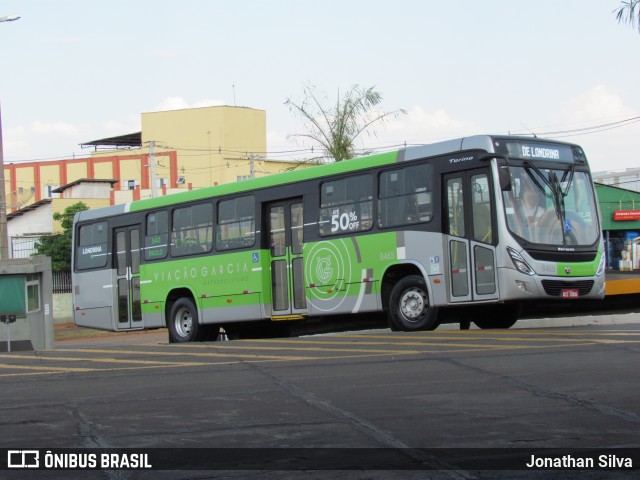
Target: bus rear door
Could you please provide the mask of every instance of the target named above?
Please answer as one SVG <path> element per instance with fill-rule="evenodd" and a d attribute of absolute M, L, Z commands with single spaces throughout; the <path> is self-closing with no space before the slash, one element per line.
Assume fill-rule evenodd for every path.
<path fill-rule="evenodd" d="M 271 202 L 265 206 L 268 229 L 271 262 L 272 308 L 272 319 L 277 319 L 298 318 L 307 312 L 306 296 L 304 283 L 303 234 L 303 198 L 296 198 L 275 202 Z"/>
<path fill-rule="evenodd" d="M 114 243 L 116 254 L 116 269 L 117 321 L 116 330 L 138 329 L 143 327 L 140 296 L 140 264 L 141 250 L 140 235 L 141 229 L 139 224 L 114 229 Z"/>
<path fill-rule="evenodd" d="M 448 256 L 449 298 L 451 302 L 498 299 L 499 295 L 497 283 L 496 258 L 495 202 L 489 169 L 478 169 L 445 175 L 446 207 L 447 215 L 445 229 L 446 252 Z"/>

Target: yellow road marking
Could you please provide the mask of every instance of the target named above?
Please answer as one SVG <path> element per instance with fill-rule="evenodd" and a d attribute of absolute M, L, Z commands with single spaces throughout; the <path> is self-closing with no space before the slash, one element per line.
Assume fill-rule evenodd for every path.
<path fill-rule="evenodd" d="M 0 377 L 37 375 L 70 373 L 81 372 L 107 372 L 130 371 L 151 369 L 184 367 L 185 365 L 181 363 L 167 363 L 163 364 L 129 367 L 101 368 L 87 368 L 32 366 L 8 365 L 0 364 L 0 368 L 9 369 L 14 369 L 35 370 L 38 372 L 0 374 Z M 196 364 L 200 366 L 229 365 L 247 363 L 243 360 L 230 360 L 226 361 Z M 366 355 L 324 357 L 321 359 L 338 359 L 368 357 L 376 357 L 380 355 L 368 354 Z M 266 363 L 288 361 L 291 357 L 279 359 L 274 358 L 270 359 L 257 359 L 251 363 Z M 300 357 L 296 360 L 314 360 L 319 359 L 318 357 Z"/>
<path fill-rule="evenodd" d="M 434 353 L 476 350 L 517 349 L 546 348 L 555 348 L 563 346 L 570 346 L 594 344 L 598 342 L 590 339 L 568 344 L 565 338 L 564 343 L 555 345 L 516 345 L 472 343 L 450 343 L 428 342 L 412 343 L 411 346 L 442 347 L 448 348 L 448 350 L 434 349 L 407 349 L 397 350 L 398 344 L 385 344 L 396 349 L 366 349 L 358 348 L 359 343 L 353 345 L 353 348 L 324 348 L 313 346 L 317 344 L 346 345 L 342 342 L 311 342 L 309 346 L 289 347 L 243 345 L 227 345 L 221 346 L 197 344 L 183 345 L 186 349 L 179 352 L 170 352 L 162 350 L 122 350 L 100 349 L 65 349 L 65 352 L 88 353 L 115 353 L 131 355 L 187 356 L 225 358 L 293 360 L 312 360 L 330 358 L 334 357 L 298 356 L 281 355 L 277 356 L 250 354 L 234 352 L 225 353 L 211 352 L 195 352 L 187 350 L 194 349 L 243 350 L 279 350 L 321 352 L 334 353 L 339 352 L 357 355 L 365 354 L 392 355 L 416 355 L 426 353 Z M 458 347 L 454 350 L 449 350 L 450 347 Z M 52 356 L 47 358 L 54 359 L 58 357 Z M 344 355 L 348 357 L 353 355 Z"/>
<path fill-rule="evenodd" d="M 186 356 L 205 357 L 219 358 L 240 357 L 236 355 L 211 352 L 207 353 L 187 352 L 150 351 L 134 350 L 97 349 L 81 349 L 64 349 L 64 352 L 85 353 L 103 353 L 129 355 L 150 355 L 174 357 L 178 356 L 182 357 Z M 242 358 L 259 359 L 292 360 L 314 359 L 318 359 L 323 357 L 303 357 L 280 355 L 281 356 L 259 355 L 252 355 L 242 355 Z M 57 359 L 54 352 L 49 352 L 51 355 L 45 358 L 53 360 Z M 78 357 L 78 360 L 83 360 L 89 357 Z M 120 361 L 126 362 L 128 360 L 124 359 Z M 137 362 L 133 360 L 131 362 Z M 149 362 L 154 363 L 154 361 Z"/>
<path fill-rule="evenodd" d="M 543 341 L 547 342 L 554 341 L 565 341 L 569 338 L 574 337 L 578 337 L 573 339 L 575 342 L 587 341 L 592 341 L 592 338 L 580 338 L 578 336 L 583 334 L 569 334 L 559 335 L 553 334 L 553 337 L 543 334 L 538 334 L 534 337 L 500 336 L 483 336 L 477 337 L 471 336 L 465 339 L 458 336 L 437 336 L 430 337 L 404 336 L 400 337 L 388 336 L 375 336 L 376 339 L 395 340 L 397 344 L 414 344 L 409 342 L 403 341 L 406 339 L 412 341 L 426 340 L 431 342 L 436 341 L 441 341 L 454 340 L 458 341 L 467 340 L 484 340 L 507 341 Z M 345 338 L 359 339 L 368 337 L 352 336 L 345 336 Z M 602 334 L 594 334 L 590 336 L 599 336 Z M 640 335 L 640 334 L 631 334 L 631 336 Z M 310 341 L 316 343 L 315 339 Z M 557 336 L 562 338 L 552 338 Z M 615 335 L 606 335 L 609 336 L 617 336 Z M 259 340 L 262 342 L 265 340 Z M 361 342 L 357 342 L 359 345 Z"/>
<path fill-rule="evenodd" d="M 127 359 L 105 358 L 77 357 L 68 357 L 46 356 L 40 356 L 36 357 L 17 357 L 23 359 L 55 361 L 82 361 L 102 363 L 123 363 L 146 364 L 166 364 L 173 365 L 175 362 L 148 360 L 131 360 Z M 178 362 L 182 365 L 187 366 L 197 366 L 206 365 L 206 362 Z M 8 356 L 0 355 L 3 359 Z"/>
<path fill-rule="evenodd" d="M 360 346 L 382 346 L 397 347 L 431 345 L 468 345 L 468 341 L 488 340 L 484 338 L 438 338 L 426 337 L 406 340 L 402 338 L 388 337 L 396 341 L 391 342 L 384 340 L 360 340 L 368 337 L 349 337 L 358 340 L 308 340 L 300 341 L 285 339 L 255 340 L 235 340 L 228 343 L 218 344 L 206 343 L 181 345 L 186 349 L 237 349 L 274 350 L 311 350 L 315 349 L 324 350 L 315 345 L 342 346 L 342 349 L 332 348 L 326 348 L 327 351 L 350 351 L 355 349 L 373 352 L 387 352 L 387 349 L 361 349 Z M 538 338 L 508 339 L 494 338 L 502 343 L 506 340 L 519 340 L 528 342 L 535 341 L 549 341 L 550 339 L 545 337 Z M 570 339 L 565 338 L 551 339 L 555 342 L 565 342 Z M 139 346 L 152 347 L 158 347 L 157 344 L 143 344 Z M 593 339 L 576 339 L 576 341 L 589 342 Z M 282 346 L 263 346 L 267 344 L 285 344 Z M 461 343 L 451 343 L 450 340 L 454 340 Z"/>
<path fill-rule="evenodd" d="M 0 369 L 34 370 L 41 371 L 43 370 L 60 371 L 89 372 L 99 370 L 101 369 L 87 368 L 63 367 L 43 366 L 30 366 L 18 365 L 0 364 Z"/>
<path fill-rule="evenodd" d="M 406 334 L 357 334 L 312 338 L 239 340 L 221 343 L 159 344 L 140 344 L 148 350 L 120 350 L 116 348 L 64 348 L 57 350 L 25 354 L 0 354 L 0 359 L 9 359 L 18 363 L 29 363 L 33 360 L 40 361 L 42 365 L 29 365 L 6 363 L 0 364 L 0 377 L 41 375 L 69 373 L 131 371 L 164 368 L 177 368 L 240 364 L 245 363 L 301 362 L 418 355 L 438 355 L 470 352 L 568 348 L 602 344 L 640 344 L 640 331 L 618 330 L 597 331 L 589 330 L 558 332 L 533 330 L 495 331 L 475 331 L 417 332 Z M 98 365 L 91 367 L 53 366 L 57 362 L 91 362 Z M 327 355 L 304 355 L 304 352 L 313 353 L 321 352 Z M 108 354 L 103 358 L 96 358 L 90 354 Z M 140 356 L 154 356 L 159 359 L 141 359 Z M 261 354 L 276 351 L 281 355 Z M 75 356 L 76 352 L 88 356 Z"/>
<path fill-rule="evenodd" d="M 57 374 L 83 372 L 106 372 L 127 371 L 151 369 L 164 368 L 169 368 L 184 367 L 180 364 L 153 365 L 133 367 L 101 368 L 82 368 L 46 367 L 34 367 L 36 366 L 29 367 L 25 366 L 5 365 L 0 364 L 0 368 L 11 369 L 20 369 L 37 370 L 39 373 L 26 373 L 0 374 L 0 377 L 13 376 L 43 374 Z M 228 364 L 230 362 L 221 362 L 224 364 Z"/>
<path fill-rule="evenodd" d="M 101 368 L 86 368 L 18 365 L 0 364 L 0 369 L 35 370 L 35 372 L 28 372 L 0 374 L 0 377 L 85 372 L 107 372 L 130 371 L 164 368 L 178 368 L 188 366 L 205 366 L 241 364 L 246 362 L 257 363 L 264 363 L 293 361 L 338 360 L 374 357 L 408 355 L 419 355 L 469 352 L 530 349 L 541 349 L 587 345 L 583 344 L 568 343 L 563 345 L 559 344 L 538 346 L 526 345 L 490 345 L 466 344 L 463 349 L 458 348 L 443 350 L 423 350 L 383 351 L 378 353 L 364 352 L 358 349 L 348 350 L 353 355 L 335 355 L 322 357 L 310 356 L 266 356 L 252 355 L 244 356 L 234 359 L 230 358 L 238 355 L 204 354 L 186 353 L 190 355 L 218 357 L 226 358 L 226 360 L 217 362 L 183 362 L 149 361 L 129 361 L 125 359 L 94 359 L 83 357 L 38 357 L 10 356 L 14 359 L 35 358 L 48 361 L 94 361 L 104 363 L 109 363 L 113 360 L 117 360 L 116 363 L 137 363 L 142 365 L 127 367 Z M 115 352 L 149 355 L 184 355 L 184 352 L 161 352 L 119 351 Z M 115 353 L 114 350 L 92 349 L 72 349 L 64 351 L 71 351 L 93 353 Z M 597 344 L 599 341 L 594 341 L 589 344 Z M 334 350 L 326 349 L 327 353 Z M 450 345 L 437 345 L 441 346 L 452 346 Z"/>
<path fill-rule="evenodd" d="M 32 372 L 28 373 L 24 372 L 16 373 L 8 373 L 0 374 L 0 378 L 9 377 L 25 377 L 27 376 L 46 375 L 61 374 L 66 372 L 41 371 L 43 372 Z"/>
<path fill-rule="evenodd" d="M 532 338 L 477 338 L 471 337 L 467 339 L 443 337 L 439 338 L 430 338 L 424 337 L 422 341 L 411 340 L 406 342 L 404 338 L 388 337 L 397 340 L 393 342 L 383 341 L 359 341 L 355 342 L 341 341 L 309 340 L 304 343 L 308 345 L 351 345 L 357 349 L 359 345 L 372 346 L 383 345 L 396 346 L 410 346 L 435 345 L 449 346 L 454 345 L 464 346 L 474 344 L 468 343 L 452 343 L 448 340 L 463 341 L 494 340 L 502 342 L 516 340 L 526 342 L 542 341 L 547 342 L 565 342 L 569 339 L 565 338 L 550 339 L 546 337 Z M 256 347 L 248 346 L 244 347 L 236 346 L 220 347 L 218 348 L 254 348 L 259 349 L 268 347 Z M 594 341 L 591 339 L 574 339 L 576 343 Z M 211 345 L 195 345 L 191 348 L 211 348 Z M 288 340 L 274 340 L 273 343 L 288 343 Z M 294 349 L 288 346 L 286 347 L 269 347 L 272 348 L 279 348 Z M 271 341 L 260 340 L 260 343 L 266 343 Z M 251 342 L 253 341 L 247 340 L 243 342 Z M 293 347 L 302 349 L 304 347 Z M 349 337 L 353 339 L 358 337 Z"/>
<path fill-rule="evenodd" d="M 262 350 L 269 351 L 276 350 L 299 351 L 344 352 L 348 353 L 356 351 L 367 353 L 377 353 L 386 354 L 392 350 L 386 349 L 369 349 L 357 348 L 361 345 L 367 345 L 363 342 L 358 342 L 357 344 L 341 342 L 310 342 L 300 343 L 304 346 L 296 347 L 264 346 L 260 346 L 244 343 L 237 343 L 234 340 L 233 344 L 215 345 L 211 344 L 201 345 L 188 345 L 187 348 L 200 348 L 224 350 Z M 321 344 L 342 345 L 350 345 L 352 348 L 322 348 L 309 345 L 323 345 Z M 379 342 L 375 342 L 370 345 L 387 345 L 391 347 L 396 347 L 396 344 Z M 422 353 L 417 350 L 414 351 L 402 350 L 397 353 Z M 184 355 L 202 355 L 198 353 L 185 352 Z M 421 345 L 417 343 L 414 345 Z"/>

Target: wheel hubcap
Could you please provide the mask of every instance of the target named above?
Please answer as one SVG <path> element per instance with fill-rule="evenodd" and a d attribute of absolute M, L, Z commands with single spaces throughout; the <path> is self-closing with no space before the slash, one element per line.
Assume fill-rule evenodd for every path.
<path fill-rule="evenodd" d="M 185 308 L 181 308 L 176 314 L 175 319 L 175 325 L 177 333 L 182 337 L 186 337 L 190 335 L 192 331 L 193 325 L 193 319 L 189 310 Z"/>
<path fill-rule="evenodd" d="M 410 321 L 415 321 L 423 314 L 427 304 L 427 298 L 425 293 L 419 289 L 416 288 L 405 291 L 400 300 L 400 310 L 405 318 Z"/>

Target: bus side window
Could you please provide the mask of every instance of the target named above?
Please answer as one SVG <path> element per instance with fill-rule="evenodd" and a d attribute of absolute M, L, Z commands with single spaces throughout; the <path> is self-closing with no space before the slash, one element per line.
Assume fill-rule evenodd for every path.
<path fill-rule="evenodd" d="M 490 203 L 490 195 L 488 178 L 486 174 L 479 174 L 471 177 L 472 191 L 473 236 L 474 240 L 485 243 L 493 243 L 493 233 Z"/>
<path fill-rule="evenodd" d="M 430 164 L 426 164 L 402 168 L 382 173 L 379 178 L 378 224 L 381 228 L 407 225 L 430 221 L 432 217 L 431 188 L 432 180 L 432 168 Z"/>
<path fill-rule="evenodd" d="M 216 250 L 225 250 L 250 247 L 254 245 L 256 236 L 255 227 L 255 200 L 253 196 L 249 195 L 219 202 L 218 209 L 216 232 Z"/>
<path fill-rule="evenodd" d="M 166 258 L 168 251 L 168 211 L 160 211 L 158 212 L 147 214 L 146 223 L 144 257 L 146 261 L 151 261 Z"/>
<path fill-rule="evenodd" d="M 452 178 L 447 181 L 448 219 L 448 234 L 460 237 L 465 237 L 464 207 L 463 188 L 462 186 L 463 182 L 462 178 Z"/>
<path fill-rule="evenodd" d="M 195 238 L 195 252 L 211 252 L 213 245 L 212 241 L 213 233 L 213 206 L 209 203 L 205 203 L 192 206 L 192 222 Z"/>
<path fill-rule="evenodd" d="M 210 252 L 212 248 L 213 208 L 210 203 L 205 203 L 177 209 L 176 208 L 173 212 L 171 252 L 172 256 L 178 256 L 191 255 Z"/>
<path fill-rule="evenodd" d="M 107 248 L 107 232 L 108 230 L 106 221 L 92 224 L 80 226 L 78 234 L 78 246 L 76 254 L 77 260 L 76 267 L 81 270 L 106 267 L 108 257 Z"/>
<path fill-rule="evenodd" d="M 269 222 L 270 228 L 270 240 L 271 256 L 283 256 L 286 252 L 286 244 L 285 237 L 286 239 L 285 224 L 285 206 L 275 206 L 270 209 L 270 218 Z"/>
<path fill-rule="evenodd" d="M 352 232 L 365 231 L 372 228 L 373 194 L 372 180 L 370 175 L 361 175 L 337 180 L 321 183 L 319 230 L 321 236 L 336 235 Z"/>
<path fill-rule="evenodd" d="M 292 240 L 292 254 L 302 254 L 303 250 L 304 234 L 303 229 L 304 225 L 303 212 L 303 204 L 301 203 L 291 205 L 291 218 Z"/>

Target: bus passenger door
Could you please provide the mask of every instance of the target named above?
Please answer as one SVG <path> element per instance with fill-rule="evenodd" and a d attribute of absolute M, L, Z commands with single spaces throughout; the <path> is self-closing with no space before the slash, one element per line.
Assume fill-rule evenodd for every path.
<path fill-rule="evenodd" d="M 495 209 L 494 195 L 489 169 L 478 169 L 470 171 L 453 173 L 445 176 L 446 210 L 448 217 L 446 221 L 445 236 L 447 243 L 449 290 L 450 302 L 498 299 L 496 262 L 495 257 L 496 232 L 494 227 Z"/>
<path fill-rule="evenodd" d="M 268 228 L 271 262 L 272 306 L 272 317 L 301 315 L 307 312 L 306 294 L 304 284 L 303 233 L 303 202 L 301 197 L 289 200 L 269 203 L 266 207 L 266 216 L 268 223 Z"/>
<path fill-rule="evenodd" d="M 116 271 L 117 279 L 116 283 L 117 293 L 117 321 L 116 330 L 142 328 L 142 319 L 140 295 L 140 259 L 141 255 L 140 240 L 140 225 L 136 225 L 114 229 L 114 236 Z"/>

